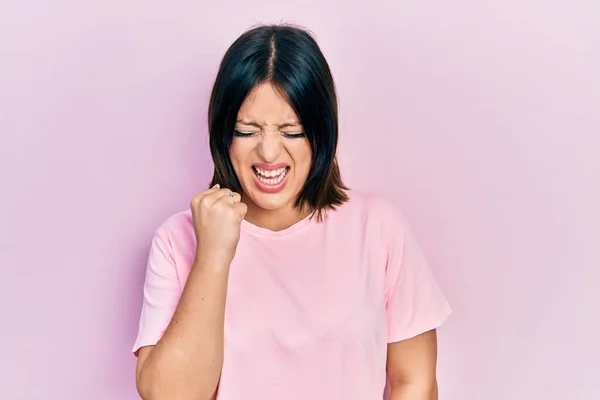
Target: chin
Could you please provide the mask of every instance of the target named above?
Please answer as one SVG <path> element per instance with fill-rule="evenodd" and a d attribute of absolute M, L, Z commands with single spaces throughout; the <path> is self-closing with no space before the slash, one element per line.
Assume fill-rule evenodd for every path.
<path fill-rule="evenodd" d="M 271 211 L 279 209 L 283 207 L 287 204 L 292 200 L 290 196 L 286 196 L 282 194 L 278 193 L 266 193 L 258 192 L 258 194 L 256 190 L 252 190 L 248 192 L 250 198 L 258 208 Z"/>

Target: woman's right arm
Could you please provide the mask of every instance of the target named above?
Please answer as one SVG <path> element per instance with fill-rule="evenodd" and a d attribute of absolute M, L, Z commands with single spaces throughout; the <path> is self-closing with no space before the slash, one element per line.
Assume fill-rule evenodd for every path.
<path fill-rule="evenodd" d="M 229 269 L 239 238 L 241 221 L 245 215 L 246 207 L 240 200 L 239 194 L 228 195 L 232 193 L 225 189 L 213 188 L 196 196 L 192 201 L 191 206 L 197 243 L 196 257 L 170 322 L 156 345 L 141 347 L 138 353 L 138 361 L 136 371 L 136 383 L 139 394 L 145 400 L 211 400 L 215 395 L 220 377 L 223 359 L 224 321 L 225 306 Z"/>
<path fill-rule="evenodd" d="M 169 325 L 159 342 L 154 346 L 143 347 L 139 350 L 136 374 L 137 388 L 143 400 L 173 400 L 202 399 L 210 400 L 214 396 L 219 380 L 223 357 L 223 334 L 225 302 L 227 287 L 228 264 L 226 260 L 198 260 L 192 268 L 177 308 Z"/>

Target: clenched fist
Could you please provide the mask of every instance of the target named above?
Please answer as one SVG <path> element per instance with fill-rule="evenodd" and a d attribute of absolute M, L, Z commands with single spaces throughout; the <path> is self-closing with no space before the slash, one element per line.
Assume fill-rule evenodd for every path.
<path fill-rule="evenodd" d="M 221 189 L 218 184 L 214 187 L 198 194 L 191 201 L 190 206 L 193 218 L 194 229 L 197 241 L 197 257 L 212 259 L 225 259 L 229 265 L 234 256 L 240 236 L 241 222 L 244 218 L 247 211 L 247 206 L 241 202 L 241 195 L 228 189 Z"/>

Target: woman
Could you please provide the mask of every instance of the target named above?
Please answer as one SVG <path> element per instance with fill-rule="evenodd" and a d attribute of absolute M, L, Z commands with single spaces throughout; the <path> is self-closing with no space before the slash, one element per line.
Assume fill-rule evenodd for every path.
<path fill-rule="evenodd" d="M 173 215 L 156 232 L 149 257 L 139 332 L 133 351 L 138 356 L 137 388 L 144 400 L 212 399 L 225 400 L 326 400 L 382 400 L 387 382 L 392 400 L 436 399 L 436 329 L 451 312 L 404 218 L 386 201 L 344 187 L 336 159 L 338 129 L 336 92 L 329 67 L 316 42 L 306 31 L 288 26 L 261 26 L 245 33 L 228 49 L 220 66 L 209 104 L 210 147 L 215 166 L 211 188 L 193 197 L 189 211 Z"/>

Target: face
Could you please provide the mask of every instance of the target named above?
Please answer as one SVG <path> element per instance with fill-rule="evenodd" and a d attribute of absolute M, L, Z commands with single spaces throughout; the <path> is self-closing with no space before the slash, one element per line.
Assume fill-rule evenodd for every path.
<path fill-rule="evenodd" d="M 312 155 L 310 146 L 298 117 L 290 106 L 271 84 L 265 83 L 256 87 L 247 97 L 239 110 L 233 140 L 230 149 L 230 159 L 243 189 L 244 202 L 253 202 L 259 209 L 274 210 L 293 205 L 307 178 L 310 168 Z"/>

